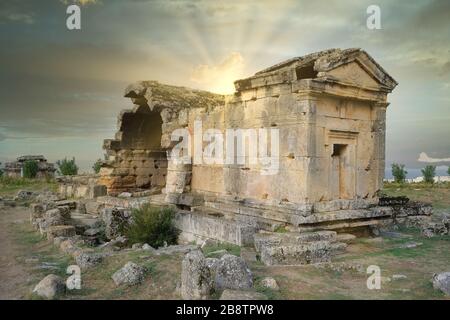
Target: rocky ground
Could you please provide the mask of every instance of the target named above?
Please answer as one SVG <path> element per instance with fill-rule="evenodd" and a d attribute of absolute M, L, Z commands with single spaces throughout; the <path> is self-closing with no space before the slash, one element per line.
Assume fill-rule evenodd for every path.
<path fill-rule="evenodd" d="M 346 253 L 333 258 L 332 262 L 312 265 L 294 266 L 266 266 L 257 260 L 253 249 L 207 242 L 201 249 L 194 245 L 172 246 L 156 250 L 148 246 L 137 245 L 131 248 L 107 250 L 89 247 L 86 243 L 45 239 L 30 223 L 30 209 L 22 206 L 23 202 L 17 201 L 18 206 L 0 205 L 0 299 L 41 299 L 47 296 L 62 299 L 178 299 L 183 298 L 300 299 L 450 299 L 441 288 L 450 288 L 449 278 L 444 272 L 450 271 L 450 235 L 425 236 L 419 229 L 399 229 L 382 232 L 378 237 L 353 239 Z M 448 189 L 430 191 L 439 218 L 445 216 L 450 208 Z M 74 264 L 81 265 L 81 290 L 66 290 L 64 285 L 68 276 L 67 267 Z M 368 278 L 367 269 L 370 265 L 379 266 L 381 273 L 381 289 L 368 290 L 366 283 Z M 427 191 L 408 189 L 406 194 L 414 200 L 424 200 Z M 402 191 L 393 188 L 387 191 L 396 195 Z"/>

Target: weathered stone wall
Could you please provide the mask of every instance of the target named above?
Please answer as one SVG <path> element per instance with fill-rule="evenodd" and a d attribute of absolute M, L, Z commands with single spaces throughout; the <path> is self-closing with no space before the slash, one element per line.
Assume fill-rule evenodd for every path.
<path fill-rule="evenodd" d="M 61 197 L 68 198 L 76 198 L 93 199 L 98 197 L 105 196 L 107 191 L 105 186 L 99 183 L 99 175 L 78 175 L 76 176 L 61 176 L 56 179 L 58 183 L 58 193 Z"/>
<path fill-rule="evenodd" d="M 106 185 L 110 194 L 139 189 L 154 189 L 156 193 L 166 187 L 168 194 L 172 193 L 179 194 L 190 191 L 191 169 L 190 165 L 184 166 L 171 165 L 167 155 L 177 142 L 171 140 L 171 135 L 174 130 L 187 127 L 189 110 L 196 108 L 212 108 L 224 103 L 224 97 L 212 93 L 185 88 L 163 85 L 153 81 L 142 81 L 126 87 L 125 96 L 131 99 L 134 104 L 133 110 L 125 110 L 119 115 L 118 124 L 119 129 L 114 140 L 105 140 L 104 145 L 108 160 L 104 162 L 100 171 L 101 177 L 100 182 Z"/>
<path fill-rule="evenodd" d="M 138 83 L 127 88 L 125 96 L 130 97 L 135 105 L 134 109 L 121 114 L 116 140 L 104 141 L 110 159 L 101 170 L 103 182 L 108 179 L 108 191 L 124 190 L 136 187 L 148 188 L 165 184 L 166 202 L 190 205 L 181 195 L 191 193 L 190 199 L 195 202 L 198 195 L 208 198 L 207 202 L 213 203 L 215 198 L 233 198 L 236 202 L 250 201 L 254 207 L 265 208 L 276 206 L 291 205 L 295 207 L 288 212 L 304 212 L 308 206 L 309 213 L 366 208 L 377 201 L 377 191 L 381 188 L 384 171 L 385 112 L 387 105 L 387 95 L 397 84 L 368 54 L 358 49 L 329 50 L 290 60 L 257 73 L 252 77 L 236 81 L 236 94 L 227 97 L 190 89 L 163 85 L 151 81 Z M 199 163 L 192 159 L 192 164 L 178 164 L 169 159 L 166 166 L 159 166 L 166 169 L 165 178 L 149 184 L 136 182 L 146 181 L 145 174 L 155 174 L 148 171 L 141 177 L 142 165 L 134 166 L 138 161 L 148 162 L 149 158 L 141 157 L 141 150 L 147 151 L 164 150 L 169 154 L 178 141 L 171 141 L 171 135 L 175 129 L 186 128 L 192 135 L 195 131 L 196 121 L 200 121 L 203 135 L 208 129 L 220 130 L 224 137 L 224 147 L 227 143 L 226 129 L 277 129 L 279 133 L 279 162 L 275 174 L 268 174 L 260 163 L 251 163 L 248 151 L 242 164 L 238 164 L 236 156 L 233 164 L 210 163 L 205 157 Z M 154 128 L 156 115 L 161 115 L 161 132 Z M 195 135 L 190 145 L 195 154 Z M 146 140 L 145 135 L 151 135 L 152 139 Z M 203 142 L 203 148 L 210 143 Z M 160 146 L 155 138 L 160 138 Z"/>

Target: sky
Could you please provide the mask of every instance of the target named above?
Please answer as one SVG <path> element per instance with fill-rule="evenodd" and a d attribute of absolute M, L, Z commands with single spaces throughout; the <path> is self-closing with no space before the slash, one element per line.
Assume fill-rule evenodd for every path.
<path fill-rule="evenodd" d="M 186 86 L 221 93 L 233 93 L 233 80 L 249 76 L 260 70 L 286 59 L 325 49 L 358 47 L 367 51 L 399 84 L 388 98 L 386 156 L 388 168 L 392 162 L 405 163 L 412 177 L 427 163 L 417 161 L 422 151 L 430 158 L 450 160 L 450 0 L 349 1 L 249 0 L 244 1 L 186 0 L 11 0 L 0 2 L 0 162 L 10 161 L 23 154 L 43 154 L 51 161 L 73 156 L 83 171 L 88 171 L 97 158 L 103 158 L 102 139 L 114 137 L 119 110 L 131 107 L 131 102 L 122 95 L 127 84 L 140 80 L 157 80 L 163 83 Z M 81 7 L 81 30 L 68 30 L 66 26 L 66 8 L 74 2 Z M 381 8 L 381 30 L 371 30 L 366 27 L 367 7 L 373 3 Z M 438 166 L 440 174 L 450 161 L 439 161 L 431 163 Z"/>

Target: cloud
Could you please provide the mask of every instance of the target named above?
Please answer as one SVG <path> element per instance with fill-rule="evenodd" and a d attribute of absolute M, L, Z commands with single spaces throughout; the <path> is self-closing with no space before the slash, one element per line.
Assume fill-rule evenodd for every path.
<path fill-rule="evenodd" d="M 19 13 L 10 13 L 8 16 L 7 14 L 5 18 L 12 22 L 21 22 L 27 24 L 32 24 L 34 23 L 34 19 L 32 15 L 31 14 Z"/>
<path fill-rule="evenodd" d="M 93 4 L 97 4 L 101 2 L 98 0 L 60 0 L 62 3 L 67 5 L 72 4 L 79 4 L 83 6 Z"/>
<path fill-rule="evenodd" d="M 17 2 L 13 2 L 7 3 L 5 2 L 0 4 L 0 23 L 16 23 L 27 24 L 29 25 L 35 23 L 35 12 L 28 7 L 19 5 Z"/>
<path fill-rule="evenodd" d="M 420 153 L 418 160 L 420 162 L 434 163 L 443 162 L 450 162 L 450 158 L 432 158 L 428 156 L 425 152 L 421 152 L 423 153 Z"/>
<path fill-rule="evenodd" d="M 201 85 L 211 91 L 219 93 L 232 93 L 234 89 L 233 81 L 237 80 L 242 76 L 244 69 L 244 59 L 240 52 L 232 52 L 227 57 L 217 64 L 212 65 L 202 64 L 194 68 L 191 77 L 191 81 Z"/>

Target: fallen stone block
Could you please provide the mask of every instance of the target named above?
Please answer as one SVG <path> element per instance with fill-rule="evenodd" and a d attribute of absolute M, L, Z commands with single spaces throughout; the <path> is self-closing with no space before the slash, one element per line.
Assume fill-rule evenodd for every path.
<path fill-rule="evenodd" d="M 330 243 L 326 241 L 317 241 L 312 243 L 296 245 L 291 245 L 269 246 L 262 247 L 260 254 L 261 254 L 261 261 L 266 265 L 296 265 L 320 263 L 331 261 L 331 255 L 332 247 Z"/>
<path fill-rule="evenodd" d="M 252 291 L 237 290 L 233 290 L 227 289 L 225 290 L 224 290 L 220 298 L 220 300 L 267 300 L 268 298 L 264 295 L 260 293 Z"/>
<path fill-rule="evenodd" d="M 265 277 L 265 278 L 261 280 L 261 284 L 263 287 L 268 288 L 272 290 L 278 291 L 279 289 L 279 287 L 275 279 L 271 277 Z"/>
<path fill-rule="evenodd" d="M 41 218 L 43 216 L 44 212 L 44 208 L 42 204 L 36 203 L 34 203 L 30 205 L 30 222 L 33 223 L 37 218 Z"/>
<path fill-rule="evenodd" d="M 64 237 L 68 238 L 76 235 L 74 226 L 61 225 L 59 226 L 51 226 L 47 228 L 46 232 L 47 238 L 49 241 L 53 241 L 55 237 Z"/>
<path fill-rule="evenodd" d="M 232 289 L 250 289 L 253 285 L 253 275 L 245 261 L 241 258 L 230 254 L 226 254 L 221 257 L 213 267 L 214 283 L 215 290 Z"/>
<path fill-rule="evenodd" d="M 108 239 L 113 239 L 121 235 L 123 231 L 131 222 L 131 211 L 126 209 L 118 208 L 105 208 L 102 212 L 102 219 L 104 222 L 106 227 L 105 230 L 105 234 Z"/>
<path fill-rule="evenodd" d="M 440 236 L 445 235 L 449 232 L 448 231 L 445 224 L 441 221 L 442 222 L 430 222 L 426 224 L 422 225 L 422 229 L 421 231 L 423 236 L 429 238 L 433 237 L 437 235 Z"/>
<path fill-rule="evenodd" d="M 206 263 L 206 259 L 199 250 L 195 250 L 186 254 L 182 262 L 181 282 L 180 293 L 182 298 L 188 300 L 201 300 L 209 298 L 210 295 L 213 289 L 213 281 L 211 271 Z"/>
<path fill-rule="evenodd" d="M 77 206 L 77 202 L 73 200 L 58 200 L 60 201 L 55 201 L 55 203 L 57 207 L 61 207 L 68 206 L 70 210 L 75 210 Z"/>
<path fill-rule="evenodd" d="M 103 208 L 104 208 L 104 204 L 96 201 L 88 201 L 85 203 L 86 213 L 90 214 L 94 214 L 96 215 L 100 214 Z"/>
<path fill-rule="evenodd" d="M 65 293 L 66 287 L 64 280 L 60 277 L 54 274 L 50 274 L 44 278 L 37 284 L 33 290 L 33 294 L 34 293 L 41 297 L 48 299 L 54 299 L 61 295 Z"/>
<path fill-rule="evenodd" d="M 94 267 L 101 263 L 103 260 L 103 254 L 84 250 L 77 252 L 74 254 L 77 265 L 82 269 L 86 269 Z"/>
<path fill-rule="evenodd" d="M 137 285 L 143 282 L 145 278 L 146 268 L 138 265 L 132 262 L 128 262 L 120 269 L 111 276 L 115 284 L 118 286 L 125 284 L 126 285 Z"/>
<path fill-rule="evenodd" d="M 443 272 L 445 273 L 434 274 L 432 279 L 433 287 L 436 289 L 441 291 L 448 296 L 450 296 L 450 272 Z"/>

